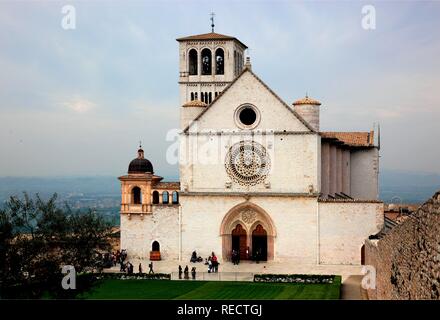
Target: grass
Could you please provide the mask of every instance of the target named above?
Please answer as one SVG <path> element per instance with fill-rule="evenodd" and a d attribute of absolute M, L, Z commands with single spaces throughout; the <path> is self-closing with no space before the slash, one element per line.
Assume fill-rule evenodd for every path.
<path fill-rule="evenodd" d="M 222 281 L 178 281 L 156 280 L 127 280 L 107 279 L 100 282 L 100 284 L 90 291 L 78 297 L 82 299 L 187 299 L 191 300 L 220 299 L 229 300 L 262 299 L 266 300 L 291 299 L 339 299 L 340 293 L 341 277 L 336 277 L 334 284 L 299 284 L 277 283 L 265 283 Z"/>

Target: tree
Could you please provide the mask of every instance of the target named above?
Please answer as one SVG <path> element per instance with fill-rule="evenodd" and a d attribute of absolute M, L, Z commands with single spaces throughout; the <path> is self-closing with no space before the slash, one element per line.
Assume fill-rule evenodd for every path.
<path fill-rule="evenodd" d="M 49 200 L 45 201 L 37 195 L 33 200 L 25 192 L 23 198 L 11 197 L 0 212 L 0 297 L 27 298 L 37 298 L 47 295 L 55 297 L 68 297 L 77 292 L 67 292 L 61 288 L 61 280 L 64 275 L 60 272 L 63 265 L 74 265 L 77 274 L 88 274 L 102 270 L 102 254 L 110 250 L 109 238 L 111 231 L 111 227 L 102 216 L 96 214 L 90 209 L 86 212 L 74 212 L 67 206 L 63 209 L 57 207 L 56 202 L 57 194 L 53 195 Z"/>

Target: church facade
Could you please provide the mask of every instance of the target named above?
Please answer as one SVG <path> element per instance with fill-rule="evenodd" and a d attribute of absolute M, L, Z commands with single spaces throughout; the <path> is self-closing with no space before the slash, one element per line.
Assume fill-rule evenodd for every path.
<path fill-rule="evenodd" d="M 143 149 L 139 149 L 137 158 L 130 163 L 128 174 L 120 177 L 122 194 L 121 211 L 121 246 L 133 258 L 157 260 L 188 260 L 195 249 L 203 258 L 214 252 L 224 261 L 230 260 L 232 250 L 236 250 L 241 258 L 316 264 L 361 264 L 363 243 L 368 236 L 381 230 L 383 223 L 383 204 L 378 197 L 379 146 L 375 139 L 375 132 L 320 132 L 320 114 L 321 103 L 307 96 L 290 104 L 286 103 L 255 74 L 248 58 L 244 59 L 246 45 L 236 38 L 212 32 L 211 33 L 179 38 L 180 143 L 179 182 L 163 182 L 161 177 L 154 174 L 153 165 L 145 158 Z"/>

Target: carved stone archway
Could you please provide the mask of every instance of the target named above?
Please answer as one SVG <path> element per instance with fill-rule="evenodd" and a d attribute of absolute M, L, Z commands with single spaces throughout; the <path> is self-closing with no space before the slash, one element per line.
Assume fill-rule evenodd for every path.
<path fill-rule="evenodd" d="M 248 258 L 251 258 L 252 254 L 252 233 L 259 224 L 264 229 L 267 235 L 267 260 L 274 260 L 274 239 L 276 236 L 276 230 L 272 219 L 266 211 L 252 202 L 247 201 L 233 207 L 225 214 L 220 227 L 220 234 L 222 238 L 222 256 L 223 260 L 231 260 L 232 242 L 232 236 L 233 230 L 237 228 L 237 225 L 240 225 L 246 233 L 246 241 L 249 253 Z"/>

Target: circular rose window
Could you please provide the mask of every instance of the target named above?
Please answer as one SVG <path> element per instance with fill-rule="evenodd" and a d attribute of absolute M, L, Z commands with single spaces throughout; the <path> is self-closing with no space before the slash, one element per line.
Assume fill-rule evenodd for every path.
<path fill-rule="evenodd" d="M 235 121 L 237 126 L 242 129 L 253 129 L 258 126 L 260 119 L 260 114 L 257 108 L 254 106 L 250 104 L 246 104 L 239 106 L 235 111 Z"/>
<path fill-rule="evenodd" d="M 257 184 L 265 180 L 270 169 L 270 159 L 264 147 L 259 143 L 252 141 L 241 141 L 230 148 L 226 156 L 225 167 L 230 178 L 241 185 L 249 186 Z"/>

